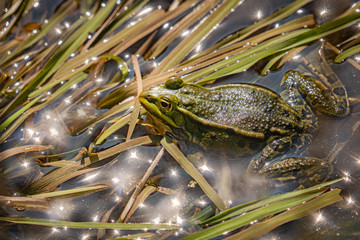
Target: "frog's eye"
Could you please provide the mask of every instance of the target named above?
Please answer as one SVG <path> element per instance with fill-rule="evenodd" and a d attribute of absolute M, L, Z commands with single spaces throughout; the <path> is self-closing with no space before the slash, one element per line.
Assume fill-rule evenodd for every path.
<path fill-rule="evenodd" d="M 161 97 L 159 102 L 160 102 L 161 107 L 165 112 L 166 110 L 166 112 L 171 110 L 171 101 L 167 98 Z"/>

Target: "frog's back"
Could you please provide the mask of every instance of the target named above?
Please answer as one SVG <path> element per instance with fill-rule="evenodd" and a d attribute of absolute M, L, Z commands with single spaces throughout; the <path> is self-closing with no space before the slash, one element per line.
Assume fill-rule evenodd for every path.
<path fill-rule="evenodd" d="M 187 115 L 197 119 L 197 121 L 206 125 L 224 128 L 231 128 L 238 134 L 248 137 L 263 139 L 269 137 L 269 135 L 287 135 L 291 132 L 302 129 L 302 122 L 298 113 L 294 110 L 276 93 L 268 89 L 258 85 L 250 84 L 234 84 L 224 85 L 213 88 L 203 88 L 197 85 L 188 84 L 181 88 L 178 93 L 179 103 L 178 107 L 180 111 L 186 112 Z"/>

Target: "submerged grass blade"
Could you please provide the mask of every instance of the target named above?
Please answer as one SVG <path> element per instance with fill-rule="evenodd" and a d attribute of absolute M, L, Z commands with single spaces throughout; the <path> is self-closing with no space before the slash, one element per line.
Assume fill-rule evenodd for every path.
<path fill-rule="evenodd" d="M 162 230 L 166 230 L 177 229 L 180 227 L 176 225 L 164 224 L 160 224 L 138 223 L 109 223 L 87 222 L 77 222 L 63 221 L 47 219 L 32 218 L 14 217 L 0 217 L 0 221 L 4 221 L 19 224 L 25 224 L 45 226 L 58 227 L 76 228 L 83 229 L 115 229 L 138 230 L 149 229 Z"/>
<path fill-rule="evenodd" d="M 204 192 L 213 202 L 217 207 L 220 211 L 225 211 L 226 207 L 223 201 L 211 186 L 201 174 L 195 167 L 184 155 L 176 145 L 166 136 L 160 142 L 166 150 L 180 165 L 199 185 Z"/>

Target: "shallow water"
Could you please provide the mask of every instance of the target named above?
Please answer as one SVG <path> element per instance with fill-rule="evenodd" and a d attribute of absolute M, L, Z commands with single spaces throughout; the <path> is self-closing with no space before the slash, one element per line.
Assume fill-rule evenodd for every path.
<path fill-rule="evenodd" d="M 319 131 L 304 155 L 330 159 L 336 168 L 333 177 L 347 177 L 335 186 L 344 189 L 344 201 L 338 203 L 314 213 L 307 217 L 284 225 L 266 235 L 261 239 L 359 239 L 359 209 L 360 193 L 357 187 L 360 180 L 360 149 L 359 145 L 360 107 L 360 71 L 347 61 L 341 64 L 329 63 L 334 72 L 338 75 L 348 92 L 351 106 L 351 114 L 343 119 L 335 119 L 319 115 Z M 46 211 L 27 209 L 20 211 L 7 205 L 0 209 L 0 214 L 6 216 L 16 216 L 57 219 L 71 221 L 99 221 L 107 215 L 110 222 L 116 221 L 131 191 L 144 174 L 160 148 L 156 146 L 142 146 L 122 153 L 105 165 L 61 184 L 58 189 L 62 190 L 94 184 L 107 184 L 109 189 L 92 194 L 54 201 L 50 210 Z M 182 223 L 183 213 L 195 208 L 203 209 L 211 203 L 198 186 L 191 186 L 191 178 L 166 152 L 152 175 L 153 184 L 164 189 L 149 196 L 128 222 Z M 81 147 L 88 146 L 105 124 L 99 123 L 77 136 L 68 135 L 61 120 L 74 125 L 80 122 L 99 115 L 106 110 L 95 109 L 94 104 L 79 104 L 68 111 L 66 116 L 58 116 L 52 109 L 60 103 L 56 102 L 42 110 L 35 116 L 33 129 L 26 123 L 9 138 L 18 139 L 18 145 L 27 144 L 37 144 L 37 139 L 42 138 L 42 144 L 55 145 L 55 152 L 45 152 L 44 155 L 77 150 L 60 156 L 60 159 L 72 159 Z M 230 207 L 274 193 L 291 190 L 288 186 L 279 186 L 260 179 L 248 179 L 243 176 L 249 159 L 233 160 L 225 160 L 220 156 L 199 153 L 188 157 Z M 73 229 L 55 228 L 26 225 L 10 225 L 0 222 L 3 236 L 9 239 L 95 239 L 99 236 L 106 238 L 132 234 L 143 231 L 109 230 L 105 232 L 91 229 Z M 0 189 L 1 195 L 18 196 L 23 188 L 29 183 L 52 170 L 55 167 L 41 167 L 34 159 L 36 154 L 30 153 L 13 157 L 1 162 L 2 176 Z M 202 43 L 202 48 L 210 46 L 236 30 L 249 25 L 263 16 L 267 16 L 280 7 L 284 6 L 293 1 L 255 0 L 244 2 L 219 26 Z M 294 69 L 305 71 L 302 60 L 303 56 L 315 66 L 319 64 L 319 58 L 307 58 L 309 53 L 317 52 L 321 44 L 317 43 L 299 53 L 299 57 L 287 63 L 281 70 L 261 77 L 256 71 L 250 70 L 220 80 L 214 84 L 249 82 L 255 82 L 279 92 L 279 84 L 285 72 Z M 319 23 L 332 19 L 350 7 L 354 1 L 314 1 L 301 11 L 278 23 L 286 22 L 302 14 L 313 12 L 316 16 Z M 112 136 L 111 140 L 98 147 L 98 151 L 120 143 L 127 133 L 127 126 Z M 144 72 L 148 71 L 153 62 L 141 59 L 140 63 Z M 146 134 L 145 127 L 137 127 L 132 138 Z M 166 9 L 169 3 L 165 1 L 150 1 L 149 6 L 161 5 Z M 110 63 L 102 75 L 107 77 L 114 71 Z M 183 236 L 184 232 L 175 232 L 166 239 L 173 239 Z M 40 21 L 35 13 L 23 21 Z M 121 54 L 122 58 L 129 62 L 127 55 L 135 49 L 130 49 Z M 52 5 L 46 5 L 35 11 L 47 9 L 50 14 L 53 10 Z M 64 99 L 74 93 L 82 86 L 78 86 L 64 95 Z M 0 145 L 3 150 L 13 145 L 14 141 Z M 360 60 L 359 55 L 350 57 L 359 66 Z M 172 48 L 168 48 L 156 61 L 165 56 Z M 75 13 L 65 21 L 70 21 L 77 17 Z M 82 117 L 76 117 L 80 110 Z M 167 190 L 174 194 L 164 194 Z M 58 41 L 55 37 L 49 40 Z M 178 44 L 176 39 L 172 45 Z M 184 150 L 184 144 L 180 143 Z"/>

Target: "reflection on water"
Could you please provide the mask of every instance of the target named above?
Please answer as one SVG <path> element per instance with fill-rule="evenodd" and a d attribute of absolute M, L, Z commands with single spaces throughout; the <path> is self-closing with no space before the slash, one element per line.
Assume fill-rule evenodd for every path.
<path fill-rule="evenodd" d="M 359 145 L 360 107 L 360 89 L 359 56 L 355 55 L 351 62 L 347 61 L 341 64 L 330 64 L 331 68 L 340 78 L 347 90 L 351 106 L 351 115 L 343 119 L 335 119 L 319 115 L 319 131 L 305 154 L 309 156 L 330 159 L 336 168 L 334 177 L 347 177 L 335 186 L 344 189 L 344 201 L 328 207 L 305 218 L 285 225 L 266 235 L 261 239 L 294 239 L 294 234 L 299 239 L 357 239 L 359 235 L 359 209 L 360 193 L 357 187 L 360 180 L 360 149 Z M 20 139 L 16 145 L 40 144 L 53 145 L 54 149 L 14 156 L 1 163 L 2 172 L 0 184 L 1 195 L 18 196 L 25 186 L 56 168 L 42 166 L 49 154 L 66 153 L 58 156 L 58 160 L 72 159 L 83 146 L 87 147 L 101 131 L 103 124 L 99 123 L 85 130 L 79 136 L 70 136 L 71 129 L 64 128 L 65 125 L 75 129 L 85 120 L 94 119 L 104 111 L 96 109 L 91 98 L 68 109 L 71 97 L 80 88 L 84 87 L 85 83 L 72 87 L 62 100 L 38 112 L 32 121 L 25 122 L 11 138 Z M 53 201 L 49 210 L 41 211 L 37 209 L 17 209 L 7 206 L 0 209 L 0 215 L 56 219 L 70 221 L 116 222 L 132 192 L 151 164 L 160 148 L 156 146 L 142 146 L 123 152 L 103 166 L 92 169 L 61 184 L 59 190 L 96 184 L 106 184 L 110 188 L 96 193 Z M 146 185 L 155 186 L 158 190 L 149 196 L 134 213 L 129 222 L 174 223 L 179 225 L 196 210 L 210 206 L 211 202 L 187 173 L 165 152 Z M 278 186 L 263 179 L 245 177 L 244 171 L 250 159 L 234 160 L 224 160 L 221 155 L 189 152 L 188 157 L 230 207 L 277 192 L 290 190 L 289 186 Z M 142 233 L 148 231 L 108 230 L 53 228 L 25 225 L 10 225 L 1 223 L 9 239 L 90 239 L 122 236 L 128 234 Z M 262 1 L 246 1 L 206 38 L 200 46 L 205 49 L 233 31 L 251 24 L 292 1 Z M 303 63 L 303 56 L 315 66 L 320 63 L 320 59 L 309 59 L 307 54 L 317 52 L 321 43 L 317 43 L 297 55 L 279 71 L 260 77 L 256 71 L 247 71 L 220 80 L 216 84 L 248 82 L 254 82 L 278 91 L 280 81 L 285 72 L 291 69 L 307 70 Z M 295 15 L 314 12 L 320 23 L 339 15 L 351 5 L 353 1 L 317 1 L 298 11 Z M 124 141 L 128 127 L 124 127 L 102 145 L 96 151 L 108 148 Z M 133 137 L 145 135 L 146 128 L 138 126 L 135 130 Z M 101 79 L 110 78 L 115 71 L 108 66 Z M 161 4 L 165 9 L 168 5 L 167 1 L 153 1 L 148 4 L 154 6 Z M 142 59 L 142 70 L 147 71 L 153 64 Z M 167 239 L 172 239 L 182 235 L 186 230 L 171 233 Z M 130 49 L 120 55 L 127 61 Z M 13 145 L 13 141 L 2 145 L 3 150 Z M 47 41 L 57 41 L 55 32 Z M 102 85 L 98 77 L 95 84 Z M 292 20 L 295 16 L 290 16 L 286 21 Z M 51 11 L 51 6 L 42 6 Z M 180 144 L 186 153 L 185 144 Z M 37 14 L 31 14 L 34 21 Z M 69 16 L 68 23 L 75 16 Z M 160 58 L 167 54 L 167 49 Z M 65 115 L 58 114 L 65 111 Z"/>

